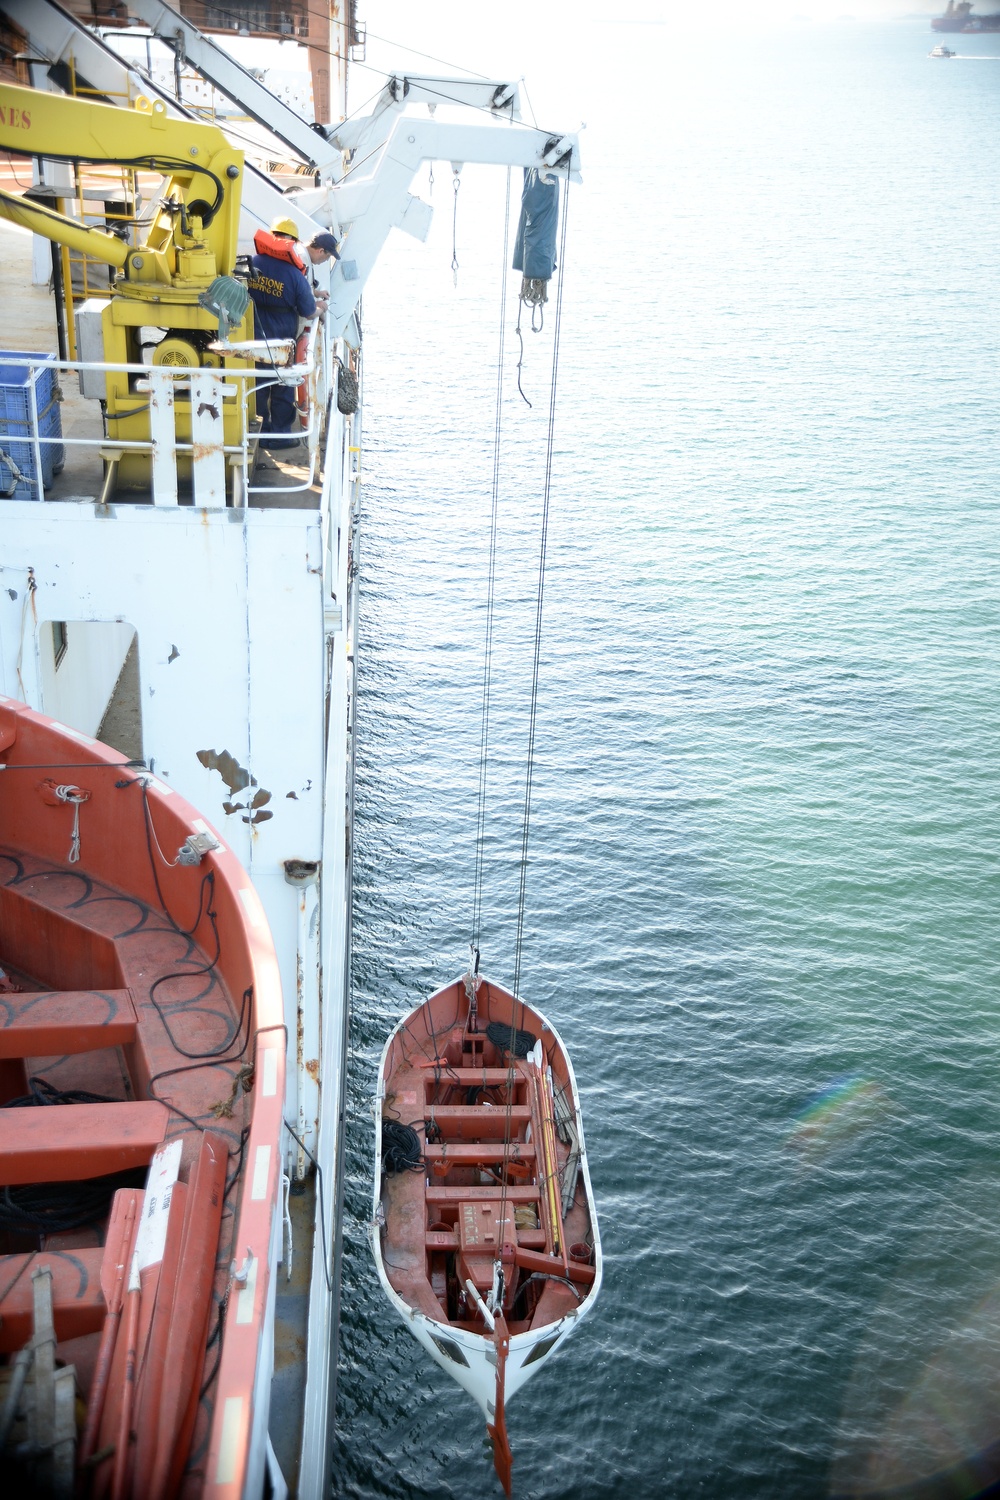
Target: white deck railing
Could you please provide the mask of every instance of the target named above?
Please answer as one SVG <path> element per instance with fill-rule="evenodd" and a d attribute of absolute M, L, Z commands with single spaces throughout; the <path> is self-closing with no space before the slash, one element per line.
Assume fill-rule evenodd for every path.
<path fill-rule="evenodd" d="M 330 396 L 335 389 L 334 361 L 322 321 L 317 317 L 310 327 L 305 361 L 278 368 L 264 364 L 243 370 L 53 360 L 51 356 L 0 352 L 0 387 L 7 366 L 57 372 L 123 373 L 137 378 L 131 384 L 139 401 L 148 396 L 150 438 L 145 440 L 40 433 L 35 379 L 29 378 L 25 388 L 28 396 L 26 419 L 15 423 L 28 431 L 15 434 L 0 432 L 0 472 L 8 468 L 13 483 L 30 482 L 35 500 L 44 500 L 43 448 L 98 449 L 107 460 L 103 500 L 112 492 L 116 461 L 127 453 L 149 454 L 153 505 L 170 506 L 179 504 L 176 456 L 190 457 L 193 503 L 206 509 L 245 505 L 250 495 L 284 495 L 307 491 L 314 486 L 321 464 L 320 444 Z M 251 485 L 250 480 L 260 434 L 249 430 L 248 405 L 255 387 L 277 383 L 306 388 L 307 404 L 300 430 L 291 435 L 305 443 L 308 457 L 307 474 L 290 476 L 288 484 Z M 236 445 L 224 442 L 224 403 L 235 397 L 242 407 L 241 441 Z M 175 411 L 178 396 L 190 400 L 191 440 L 177 441 Z M 32 472 L 22 474 L 9 452 L 12 443 L 23 452 L 24 444 L 32 446 Z M 227 465 L 233 473 L 227 501 Z"/>

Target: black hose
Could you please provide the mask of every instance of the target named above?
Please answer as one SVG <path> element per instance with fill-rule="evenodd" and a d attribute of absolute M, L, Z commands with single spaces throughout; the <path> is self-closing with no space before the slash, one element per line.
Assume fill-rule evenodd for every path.
<path fill-rule="evenodd" d="M 387 1174 L 394 1174 L 408 1170 L 421 1171 L 424 1165 L 418 1135 L 412 1127 L 390 1118 L 384 1118 L 382 1124 L 382 1157 L 383 1169 Z"/>

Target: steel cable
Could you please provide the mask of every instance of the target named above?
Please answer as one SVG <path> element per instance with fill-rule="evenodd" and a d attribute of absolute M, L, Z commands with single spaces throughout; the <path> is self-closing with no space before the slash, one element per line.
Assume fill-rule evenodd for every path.
<path fill-rule="evenodd" d="M 514 963 L 514 996 L 518 997 L 520 986 L 531 804 L 537 720 L 537 710 L 547 546 L 550 505 L 561 324 L 565 271 L 569 181 L 567 177 L 563 191 L 563 208 L 560 238 L 560 272 L 556 304 L 541 528 L 529 718 L 529 731 L 521 837 L 521 850 Z"/>
<path fill-rule="evenodd" d="M 498 346 L 490 540 L 487 589 L 487 609 L 481 719 L 481 733 L 472 933 L 472 946 L 477 954 L 480 947 L 488 758 L 497 547 L 504 372 L 505 326 L 510 219 L 511 171 L 509 167 L 507 172 L 499 337 Z"/>

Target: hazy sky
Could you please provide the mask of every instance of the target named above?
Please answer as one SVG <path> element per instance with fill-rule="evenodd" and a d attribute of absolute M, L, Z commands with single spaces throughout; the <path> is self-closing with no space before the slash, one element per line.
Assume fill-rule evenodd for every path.
<path fill-rule="evenodd" d="M 711 12 L 713 17 L 764 17 L 799 16 L 819 20 L 850 16 L 860 19 L 875 19 L 921 14 L 933 15 L 942 13 L 947 0 L 625 0 L 620 9 L 620 19 L 669 22 L 674 17 L 689 15 L 694 11 Z"/>
<path fill-rule="evenodd" d="M 853 17 L 859 22 L 909 17 L 930 17 L 943 12 L 947 0 L 621 0 L 609 10 L 607 0 L 506 0 L 501 13 L 463 0 L 423 0 L 418 7 L 409 0 L 359 0 L 359 17 L 367 26 L 370 39 L 369 60 L 379 66 L 386 62 L 386 43 L 396 42 L 450 59 L 460 56 L 464 66 L 489 72 L 509 66 L 504 60 L 513 42 L 530 55 L 533 37 L 556 37 L 562 29 L 585 25 L 618 30 L 631 26 L 655 24 L 671 28 L 680 35 L 735 29 L 794 19 L 801 25 Z M 1000 0 L 980 0 L 978 10 L 988 12 L 1000 8 Z"/>
<path fill-rule="evenodd" d="M 541 100 L 547 77 L 531 64 L 539 49 L 547 51 L 565 31 L 578 30 L 596 36 L 608 29 L 619 34 L 651 24 L 666 27 L 682 46 L 692 36 L 704 41 L 714 32 L 731 32 L 783 22 L 803 27 L 853 16 L 858 23 L 906 17 L 927 17 L 922 23 L 930 37 L 929 17 L 943 12 L 947 0 L 618 0 L 610 9 L 606 0 L 506 0 L 502 11 L 460 0 L 374 0 L 359 0 L 359 17 L 368 27 L 367 68 L 354 69 L 351 107 L 355 107 L 375 73 L 400 67 L 434 72 L 436 59 L 454 65 L 447 70 L 476 71 L 488 76 L 532 77 Z M 1000 0 L 978 0 L 981 13 L 1000 8 Z"/>
<path fill-rule="evenodd" d="M 623 0 L 615 9 L 614 25 L 640 22 L 672 24 L 693 19 L 708 24 L 721 20 L 773 18 L 796 16 L 823 21 L 849 15 L 860 20 L 942 14 L 947 0 Z M 407 0 L 362 0 L 358 14 L 376 32 L 415 9 Z M 593 20 L 607 19 L 608 11 L 604 0 L 543 0 L 539 8 L 547 17 L 562 13 L 568 21 L 582 14 Z M 430 30 L 449 26 L 449 13 L 456 9 L 449 0 L 427 0 L 419 9 L 420 24 Z M 496 31 L 496 18 L 483 16 L 483 29 Z M 997 8 L 987 0 L 982 0 L 977 8 L 981 13 Z"/>

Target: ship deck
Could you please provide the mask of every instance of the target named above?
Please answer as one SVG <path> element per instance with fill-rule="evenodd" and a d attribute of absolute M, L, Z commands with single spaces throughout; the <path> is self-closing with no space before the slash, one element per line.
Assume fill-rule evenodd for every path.
<path fill-rule="evenodd" d="M 0 218 L 0 305 L 17 306 L 17 352 L 59 353 L 53 295 L 46 285 L 32 285 L 32 235 L 20 227 Z M 80 394 L 76 375 L 66 373 L 60 378 L 62 434 L 65 440 L 65 465 L 45 491 L 45 501 L 93 501 L 101 492 L 104 480 L 104 464 L 99 447 L 83 446 L 83 441 L 96 443 L 104 438 L 100 404 Z M 306 486 L 309 473 L 306 452 L 263 451 L 255 447 L 255 462 L 250 478 L 250 507 L 312 510 L 319 509 L 322 495 L 318 476 Z M 129 490 L 108 497 L 115 503 L 152 504 L 151 490 Z M 180 495 L 179 504 L 191 504 L 190 497 Z"/>

